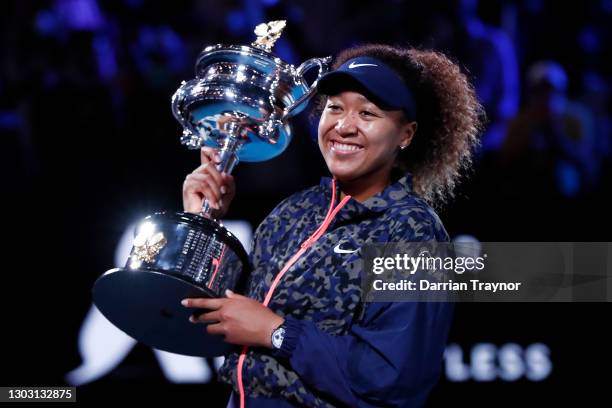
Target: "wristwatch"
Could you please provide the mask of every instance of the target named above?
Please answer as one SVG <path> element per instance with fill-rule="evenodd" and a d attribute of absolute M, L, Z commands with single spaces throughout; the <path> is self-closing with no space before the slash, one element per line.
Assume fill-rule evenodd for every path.
<path fill-rule="evenodd" d="M 284 339 L 285 331 L 285 324 L 283 323 L 275 329 L 272 332 L 271 336 L 271 340 L 272 348 L 277 350 L 281 348 Z"/>

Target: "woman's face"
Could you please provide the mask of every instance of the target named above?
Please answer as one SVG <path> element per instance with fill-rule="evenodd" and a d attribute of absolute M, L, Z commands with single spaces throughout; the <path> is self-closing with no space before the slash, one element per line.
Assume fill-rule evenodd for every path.
<path fill-rule="evenodd" d="M 416 122 L 405 122 L 402 111 L 384 111 L 361 94 L 353 91 L 346 91 L 336 95 L 328 97 L 318 126 L 318 143 L 329 170 L 337 179 L 343 182 L 354 182 L 361 178 L 367 179 L 371 183 L 387 183 L 399 147 L 409 144 L 416 128 Z"/>

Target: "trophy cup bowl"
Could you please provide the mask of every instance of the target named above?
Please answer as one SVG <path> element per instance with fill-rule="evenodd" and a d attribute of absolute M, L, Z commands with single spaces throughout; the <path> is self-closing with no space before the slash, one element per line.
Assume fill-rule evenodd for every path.
<path fill-rule="evenodd" d="M 100 312 L 120 329 L 138 341 L 161 350 L 187 355 L 209 357 L 226 354 L 233 346 L 224 342 L 222 336 L 209 335 L 203 326 L 190 323 L 188 319 L 192 311 L 181 306 L 180 301 L 188 297 L 223 298 L 226 288 L 240 293 L 245 286 L 248 272 L 248 256 L 238 239 L 219 222 L 211 218 L 209 202 L 205 199 L 200 214 L 160 212 L 149 216 L 137 227 L 130 256 L 125 267 L 111 269 L 97 279 L 93 288 L 93 299 Z M 318 80 L 325 71 L 330 58 L 314 58 L 306 61 L 296 68 L 273 55 L 270 50 L 285 25 L 284 21 L 274 21 L 256 26 L 257 41 L 248 46 L 208 46 L 200 53 L 195 66 L 196 78 L 184 81 L 172 97 L 172 112 L 183 128 L 181 143 L 194 150 L 206 146 L 218 148 L 221 160 L 216 169 L 229 173 L 240 160 L 254 162 L 268 160 L 282 153 L 291 141 L 291 129 L 287 119 L 302 111 L 313 94 Z M 318 76 L 309 86 L 303 74 L 312 68 L 318 68 Z"/>

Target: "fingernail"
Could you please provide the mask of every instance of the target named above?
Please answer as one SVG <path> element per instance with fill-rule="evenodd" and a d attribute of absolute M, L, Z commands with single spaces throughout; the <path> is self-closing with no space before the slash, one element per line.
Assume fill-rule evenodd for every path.
<path fill-rule="evenodd" d="M 195 320 L 193 316 L 189 316 L 189 320 L 191 323 L 195 323 Z"/>
<path fill-rule="evenodd" d="M 226 289 L 225 294 L 228 297 L 232 295 L 233 293 L 230 289 Z"/>
<path fill-rule="evenodd" d="M 219 154 L 215 154 L 215 156 L 214 156 L 216 161 L 219 162 L 221 161 L 221 158 Z"/>
<path fill-rule="evenodd" d="M 221 186 L 220 189 L 221 193 L 224 194 L 226 193 L 226 189 L 225 186 Z"/>
<path fill-rule="evenodd" d="M 188 302 L 190 302 L 186 299 L 183 299 L 181 302 L 182 305 L 186 307 L 188 306 Z"/>

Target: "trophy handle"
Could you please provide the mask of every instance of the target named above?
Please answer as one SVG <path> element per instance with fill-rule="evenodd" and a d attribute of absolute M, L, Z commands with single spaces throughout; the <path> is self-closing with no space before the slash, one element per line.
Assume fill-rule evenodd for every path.
<path fill-rule="evenodd" d="M 171 106 L 173 115 L 181 125 L 183 129 L 183 133 L 181 137 L 181 143 L 185 145 L 190 149 L 199 149 L 202 142 L 201 136 L 196 133 L 189 122 L 183 115 L 182 106 L 190 89 L 200 80 L 197 78 L 189 81 L 182 81 L 180 86 L 171 98 Z"/>
<path fill-rule="evenodd" d="M 239 136 L 243 129 L 239 121 L 230 121 L 224 125 L 224 132 L 226 136 L 223 140 L 218 153 L 220 157 L 220 163 L 216 165 L 217 171 L 222 172 L 231 173 L 234 167 L 238 162 L 238 157 L 236 153 L 240 147 L 242 142 Z M 209 201 L 206 198 L 203 202 L 200 212 L 200 216 L 208 218 L 211 218 L 211 206 Z"/>
<path fill-rule="evenodd" d="M 317 84 L 322 75 L 328 70 L 328 66 L 332 59 L 333 58 L 329 56 L 324 58 L 312 58 L 303 62 L 296 70 L 296 79 L 302 82 L 304 81 L 303 76 L 305 72 L 314 67 L 318 67 L 319 71 L 317 77 L 309 87 L 308 91 L 294 102 L 294 103 L 285 109 L 282 116 L 281 121 L 285 121 L 286 119 L 290 118 L 301 111 L 300 107 L 307 102 L 308 102 L 313 95 Z"/>

